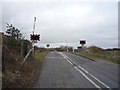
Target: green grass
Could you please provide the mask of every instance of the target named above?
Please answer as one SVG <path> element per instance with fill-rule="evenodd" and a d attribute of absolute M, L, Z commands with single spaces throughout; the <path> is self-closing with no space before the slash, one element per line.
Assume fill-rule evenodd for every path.
<path fill-rule="evenodd" d="M 34 53 L 34 59 L 37 60 L 41 60 L 45 57 L 40 53 L 36 53 L 35 55 Z"/>
<path fill-rule="evenodd" d="M 106 51 L 114 55 L 117 55 L 115 54 L 120 55 L 120 51 Z"/>
<path fill-rule="evenodd" d="M 109 57 L 105 56 L 102 56 L 91 54 L 83 52 L 79 52 L 80 55 L 83 55 L 91 58 L 100 59 L 106 60 L 110 61 L 114 63 L 120 64 L 120 60 L 119 60 L 116 58 Z"/>

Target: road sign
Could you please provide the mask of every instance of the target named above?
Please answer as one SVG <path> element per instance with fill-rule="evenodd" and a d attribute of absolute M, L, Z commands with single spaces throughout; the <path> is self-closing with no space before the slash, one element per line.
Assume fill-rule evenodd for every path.
<path fill-rule="evenodd" d="M 40 41 L 40 34 L 35 34 L 37 35 L 33 34 L 30 34 L 31 37 L 30 37 L 32 41 Z"/>
<path fill-rule="evenodd" d="M 51 45 L 49 44 L 45 45 L 47 46 L 47 48 Z"/>

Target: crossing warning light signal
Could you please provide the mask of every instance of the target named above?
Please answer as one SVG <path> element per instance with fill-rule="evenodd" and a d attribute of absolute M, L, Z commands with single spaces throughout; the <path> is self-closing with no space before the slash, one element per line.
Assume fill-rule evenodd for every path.
<path fill-rule="evenodd" d="M 82 45 L 86 44 L 86 40 L 80 40 L 80 44 L 84 44 Z"/>
<path fill-rule="evenodd" d="M 29 35 L 32 37 L 30 37 L 32 41 L 40 41 L 40 34 L 35 34 L 37 35 L 31 34 Z"/>

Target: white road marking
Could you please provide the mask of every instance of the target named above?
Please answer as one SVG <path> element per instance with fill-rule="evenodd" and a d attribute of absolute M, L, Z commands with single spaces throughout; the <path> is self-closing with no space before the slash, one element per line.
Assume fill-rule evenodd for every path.
<path fill-rule="evenodd" d="M 83 68 L 81 66 L 77 66 L 80 68 L 91 76 L 96 80 L 108 88 L 111 88 L 105 84 L 97 78 L 91 74 Z"/>
<path fill-rule="evenodd" d="M 85 72 L 88 74 L 91 74 L 89 72 L 84 69 L 80 66 L 77 66 L 80 68 Z"/>
<path fill-rule="evenodd" d="M 86 70 L 80 66 L 79 66 L 72 60 L 64 54 L 60 52 L 61 55 L 71 64 L 71 62 L 75 63 L 78 67 L 88 74 L 100 83 L 105 86 L 105 87 L 110 89 L 110 87 L 105 84 L 97 78 L 91 74 Z M 97 85 L 89 78 L 81 71 L 76 67 L 75 68 L 87 79 L 94 85 L 98 88 L 101 88 Z M 67 59 L 68 59 L 69 60 L 67 60 Z M 73 65 L 73 64 L 72 63 L 72 65 Z"/>
<path fill-rule="evenodd" d="M 81 71 L 76 67 L 74 68 L 79 71 L 82 75 L 92 83 L 95 87 L 100 88 L 98 85 L 89 78 Z"/>
<path fill-rule="evenodd" d="M 73 65 L 69 60 L 67 60 L 69 63 Z"/>
<path fill-rule="evenodd" d="M 45 57 L 48 58 L 64 58 L 62 57 Z"/>

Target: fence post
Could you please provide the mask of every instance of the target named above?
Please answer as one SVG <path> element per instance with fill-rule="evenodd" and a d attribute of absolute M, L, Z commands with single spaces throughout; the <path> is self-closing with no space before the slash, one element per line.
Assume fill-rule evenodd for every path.
<path fill-rule="evenodd" d="M 4 33 L 2 32 L 0 32 L 0 90 L 2 87 L 2 66 L 3 60 L 2 62 L 3 58 L 3 37 Z"/>
<path fill-rule="evenodd" d="M 23 59 L 23 39 L 21 42 L 21 59 Z"/>

